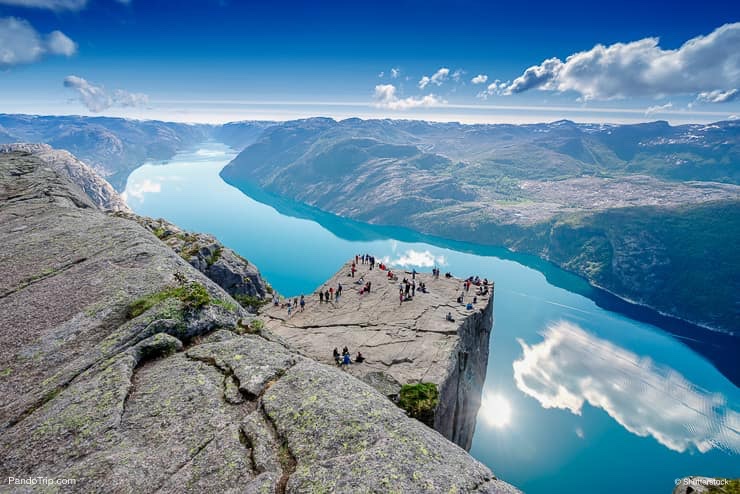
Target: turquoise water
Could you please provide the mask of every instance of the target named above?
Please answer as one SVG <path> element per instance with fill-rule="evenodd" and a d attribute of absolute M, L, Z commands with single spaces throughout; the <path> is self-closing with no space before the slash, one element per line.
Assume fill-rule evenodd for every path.
<path fill-rule="evenodd" d="M 139 214 L 165 218 L 186 229 L 211 233 L 254 263 L 279 292 L 286 295 L 307 294 L 337 270 L 343 261 L 358 253 L 369 252 L 399 266 L 429 271 L 434 264 L 461 277 L 476 274 L 496 280 L 495 317 L 484 397 L 471 453 L 504 479 L 530 493 L 563 492 L 614 492 L 629 485 L 629 491 L 650 493 L 671 492 L 675 478 L 688 475 L 740 477 L 740 392 L 710 361 L 665 331 L 672 331 L 670 319 L 660 328 L 630 317 L 630 311 L 613 312 L 597 304 L 601 295 L 580 279 L 531 257 L 512 254 L 500 249 L 429 238 L 403 229 L 374 227 L 338 218 L 249 189 L 248 195 L 224 183 L 217 174 L 236 153 L 219 143 L 204 143 L 199 149 L 179 155 L 166 164 L 147 164 L 132 172 L 125 191 L 130 206 Z"/>

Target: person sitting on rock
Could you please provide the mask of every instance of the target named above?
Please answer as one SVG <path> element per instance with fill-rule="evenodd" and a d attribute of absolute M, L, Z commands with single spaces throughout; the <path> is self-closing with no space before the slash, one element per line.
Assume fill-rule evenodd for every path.
<path fill-rule="evenodd" d="M 451 312 L 448 312 L 446 316 L 446 320 L 450 322 L 455 322 L 455 320 L 452 316 Z"/>
<path fill-rule="evenodd" d="M 348 353 L 347 353 L 343 355 L 342 366 L 347 366 L 352 363 L 351 362 L 350 354 Z"/>
<path fill-rule="evenodd" d="M 466 306 L 467 311 L 468 310 L 472 310 L 473 309 L 473 305 L 472 303 L 468 303 Z"/>
<path fill-rule="evenodd" d="M 333 357 L 335 361 L 336 364 L 339 365 L 341 364 L 341 360 L 339 352 L 337 348 L 335 347 L 333 351 Z"/>
<path fill-rule="evenodd" d="M 457 303 L 463 303 L 464 298 L 461 294 L 457 299 Z"/>
<path fill-rule="evenodd" d="M 365 358 L 361 353 L 361 352 L 358 351 L 355 361 L 356 363 L 360 363 L 364 362 Z"/>
<path fill-rule="evenodd" d="M 448 273 L 445 273 L 445 278 L 449 278 L 448 279 L 452 277 L 452 276 L 450 272 L 446 272 Z"/>

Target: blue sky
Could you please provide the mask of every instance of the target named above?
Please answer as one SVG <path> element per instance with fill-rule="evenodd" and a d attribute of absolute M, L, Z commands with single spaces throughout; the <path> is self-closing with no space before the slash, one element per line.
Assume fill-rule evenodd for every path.
<path fill-rule="evenodd" d="M 0 0 L 0 111 L 48 114 L 97 114 L 185 121 L 223 121 L 247 119 L 288 119 L 315 115 L 406 118 L 472 122 L 523 122 L 560 120 L 625 122 L 664 119 L 675 123 L 717 121 L 740 115 L 740 8 L 737 3 L 705 1 L 700 6 L 670 2 L 624 2 L 598 5 L 594 2 L 504 2 L 405 0 L 390 2 L 289 2 L 118 0 Z"/>

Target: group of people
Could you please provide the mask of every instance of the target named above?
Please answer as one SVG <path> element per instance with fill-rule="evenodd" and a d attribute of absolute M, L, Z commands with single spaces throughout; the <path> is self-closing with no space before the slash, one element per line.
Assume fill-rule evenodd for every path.
<path fill-rule="evenodd" d="M 338 302 L 343 291 L 343 287 L 341 283 L 337 283 L 337 288 L 331 287 L 327 289 L 323 289 L 319 290 L 319 299 L 320 303 Z"/>
<path fill-rule="evenodd" d="M 302 313 L 305 309 L 306 302 L 303 294 L 301 294 L 300 298 L 294 298 L 291 302 L 290 298 L 282 307 L 287 307 L 288 315 L 289 318 L 293 312 L 298 310 L 299 306 Z M 279 298 L 278 298 L 274 305 L 279 305 Z"/>
<path fill-rule="evenodd" d="M 469 277 L 463 281 L 463 287 L 460 295 L 457 299 L 457 303 L 464 304 L 465 302 L 465 294 L 470 291 L 470 287 L 474 285 L 478 287 L 472 300 L 466 304 L 466 310 L 472 310 L 477 302 L 478 296 L 486 296 L 489 292 L 489 282 L 487 278 L 481 279 L 478 275 Z"/>
<path fill-rule="evenodd" d="M 354 283 L 362 286 L 359 290 L 359 295 L 362 295 L 366 293 L 370 293 L 372 284 L 371 281 L 364 282 L 364 277 L 362 277 L 357 281 Z"/>
<path fill-rule="evenodd" d="M 411 301 L 415 297 L 415 293 L 417 288 L 417 284 L 415 279 L 409 280 L 404 277 L 402 281 L 399 285 L 399 299 L 401 304 L 405 301 Z"/>
<path fill-rule="evenodd" d="M 336 364 L 343 367 L 353 363 L 347 346 L 344 346 L 341 356 L 336 346 L 333 351 L 333 357 Z M 365 358 L 359 350 L 354 360 L 354 363 L 360 363 L 364 362 Z"/>
<path fill-rule="evenodd" d="M 356 255 L 355 258 L 354 264 L 369 264 L 369 269 L 372 269 L 371 270 L 375 267 L 376 261 L 375 257 L 369 254 L 366 254 L 362 255 Z"/>

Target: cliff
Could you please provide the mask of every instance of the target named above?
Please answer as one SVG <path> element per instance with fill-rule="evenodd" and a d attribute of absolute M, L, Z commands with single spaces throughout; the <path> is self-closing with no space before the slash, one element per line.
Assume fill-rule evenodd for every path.
<path fill-rule="evenodd" d="M 417 290 L 412 300 L 399 303 L 399 283 L 405 278 L 412 279 L 411 273 L 397 272 L 398 280 L 388 279 L 386 271 L 360 263 L 354 278 L 350 276 L 350 263 L 347 263 L 314 294 L 309 293 L 304 311 L 293 311 L 289 317 L 286 308 L 271 306 L 261 315 L 268 329 L 310 358 L 330 365 L 334 364 L 333 349 L 348 347 L 354 358 L 359 350 L 366 358 L 365 362 L 349 365 L 345 371 L 367 382 L 397 402 L 403 384 L 433 383 L 439 393 L 432 417 L 421 417 L 447 438 L 466 449 L 470 449 L 487 368 L 493 312 L 493 290 L 486 296 L 479 296 L 472 311 L 456 301 L 462 290 L 462 280 L 442 276 L 438 279 L 427 273 L 416 273 L 416 283 L 426 283 L 428 294 Z M 318 293 L 340 284 L 344 287 L 339 301 L 321 302 Z M 359 293 L 366 282 L 371 282 L 371 293 Z M 472 301 L 475 286 L 466 294 L 465 302 Z M 445 320 L 449 311 L 455 322 Z"/>
<path fill-rule="evenodd" d="M 496 479 L 488 469 L 438 433 L 409 418 L 374 389 L 350 375 L 302 356 L 264 329 L 230 295 L 139 222 L 102 212 L 76 184 L 27 153 L 0 153 L 0 311 L 0 336 L 5 346 L 0 359 L 0 477 L 76 479 L 66 490 L 77 492 L 517 492 L 514 488 Z M 35 487 L 12 485 L 13 492 L 33 492 Z"/>
<path fill-rule="evenodd" d="M 740 226 L 735 213 L 740 205 L 739 126 L 737 122 L 672 127 L 664 122 L 634 125 L 589 125 L 564 121 L 531 125 L 471 125 L 351 119 L 341 121 L 321 118 L 281 123 L 269 128 L 220 172 L 223 180 L 246 191 L 254 187 L 340 216 L 378 225 L 406 227 L 425 234 L 483 245 L 505 246 L 510 250 L 535 254 L 624 299 L 717 331 L 734 334 L 740 322 L 740 307 L 735 303 L 740 269 L 732 248 L 740 239 Z"/>
<path fill-rule="evenodd" d="M 124 201 L 107 181 L 100 177 L 91 167 L 79 160 L 68 151 L 55 149 L 45 144 L 16 143 L 0 145 L 0 153 L 26 153 L 39 159 L 45 164 L 83 189 L 88 198 L 98 207 L 115 211 L 130 212 L 129 208 Z"/>

